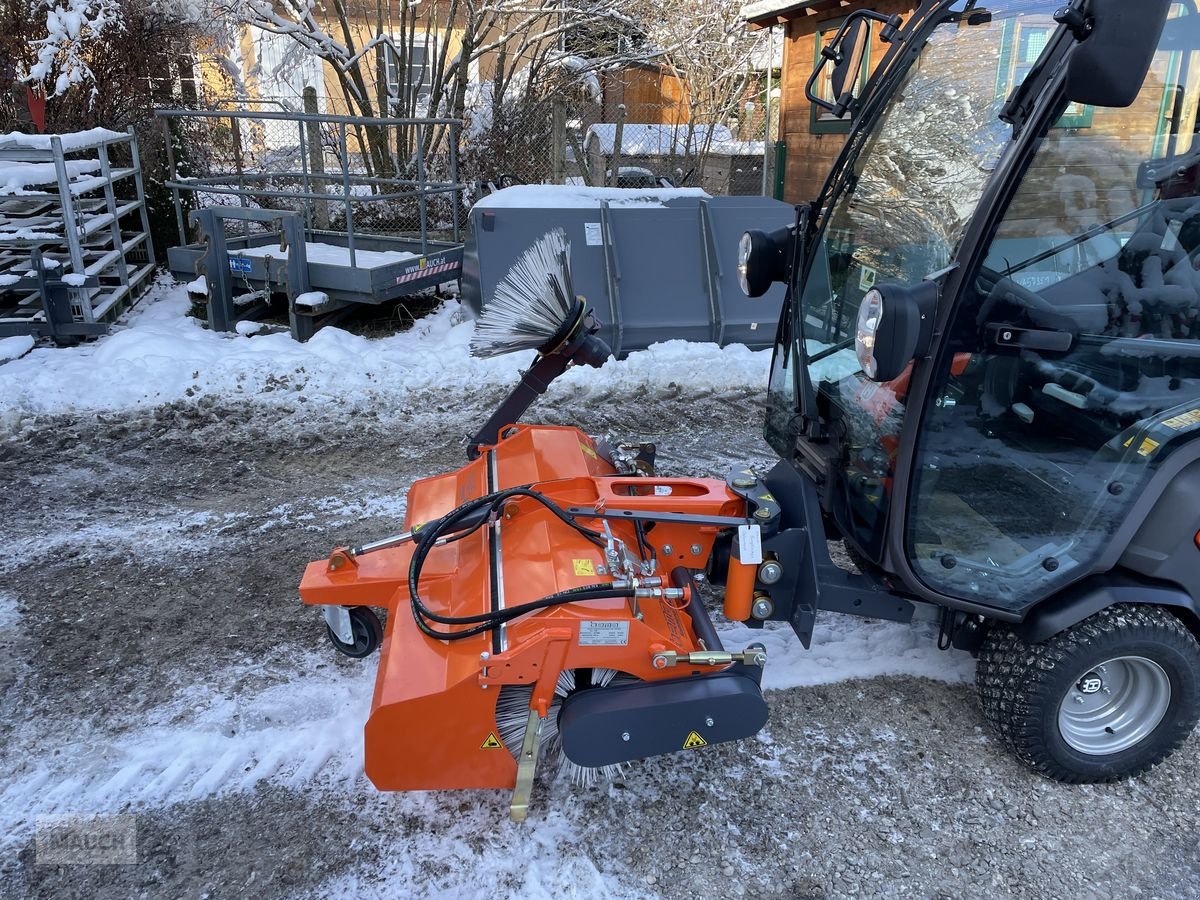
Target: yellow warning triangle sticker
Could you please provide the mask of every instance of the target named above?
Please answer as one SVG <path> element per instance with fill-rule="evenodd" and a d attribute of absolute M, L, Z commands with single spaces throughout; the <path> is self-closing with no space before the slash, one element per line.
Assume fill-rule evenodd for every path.
<path fill-rule="evenodd" d="M 494 732 L 490 732 L 487 737 L 482 743 L 480 747 L 482 749 L 503 749 L 503 745 L 498 740 Z"/>
<path fill-rule="evenodd" d="M 697 732 L 693 730 L 689 734 L 683 745 L 683 749 L 695 749 L 706 746 L 708 742 Z"/>

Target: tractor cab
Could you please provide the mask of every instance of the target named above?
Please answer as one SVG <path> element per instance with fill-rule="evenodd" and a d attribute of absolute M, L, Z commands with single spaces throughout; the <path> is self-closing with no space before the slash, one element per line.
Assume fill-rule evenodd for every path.
<path fill-rule="evenodd" d="M 846 145 L 817 201 L 801 206 L 793 229 L 743 240 L 742 267 L 749 293 L 776 278 L 789 282 L 771 374 L 765 437 L 780 455 L 816 484 L 824 517 L 864 562 L 921 600 L 1016 620 L 1040 602 L 1093 574 L 1122 569 L 1172 581 L 1192 597 L 1200 597 L 1195 515 L 1163 530 L 1163 500 L 1200 484 L 1200 320 L 1200 17 L 1193 3 L 926 2 L 900 30 L 898 19 L 861 11 L 848 18 L 819 64 L 832 67 L 837 103 L 809 98 L 855 121 Z M 854 65 L 872 32 L 887 42 L 889 50 L 859 98 L 845 91 L 844 69 Z"/>

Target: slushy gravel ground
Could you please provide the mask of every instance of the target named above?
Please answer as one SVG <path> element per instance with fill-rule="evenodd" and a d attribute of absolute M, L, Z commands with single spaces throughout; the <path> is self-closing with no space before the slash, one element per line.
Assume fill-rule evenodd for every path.
<path fill-rule="evenodd" d="M 303 565 L 340 543 L 399 531 L 407 483 L 460 464 L 463 437 L 497 398 L 429 396 L 374 415 L 292 404 L 223 406 L 209 399 L 127 414 L 24 420 L 0 437 L 0 787 L 0 894 L 4 897 L 758 897 L 825 898 L 853 896 L 1091 898 L 1200 896 L 1200 741 L 1193 737 L 1174 758 L 1142 778 L 1111 786 L 1063 786 L 1035 776 L 1013 760 L 987 732 L 971 685 L 902 676 L 770 691 L 771 722 L 756 739 L 632 764 L 618 781 L 580 789 L 542 772 L 528 823 L 507 821 L 507 796 L 497 792 L 378 794 L 361 776 L 359 728 L 375 665 L 340 659 L 329 648 L 316 614 L 294 598 Z M 664 473 L 723 476 L 730 465 L 771 461 L 758 436 L 761 409 L 751 397 L 589 397 L 581 427 L 658 442 Z M 131 865 L 37 865 L 32 830 L 40 813 L 135 814 L 138 862 Z M 553 391 L 532 418 L 562 424 L 580 419 L 575 398 Z"/>

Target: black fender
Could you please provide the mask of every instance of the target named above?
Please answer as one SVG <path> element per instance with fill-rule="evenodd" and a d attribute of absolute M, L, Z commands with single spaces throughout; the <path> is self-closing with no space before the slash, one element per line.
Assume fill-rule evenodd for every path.
<path fill-rule="evenodd" d="M 1106 575 L 1089 578 L 1075 584 L 1035 606 L 1020 624 L 1013 626 L 1017 634 L 1027 643 L 1042 642 L 1108 607 L 1123 604 L 1155 605 L 1171 608 L 1200 638 L 1200 604 L 1188 593 L 1176 585 L 1164 582 L 1152 582 L 1115 571 Z"/>

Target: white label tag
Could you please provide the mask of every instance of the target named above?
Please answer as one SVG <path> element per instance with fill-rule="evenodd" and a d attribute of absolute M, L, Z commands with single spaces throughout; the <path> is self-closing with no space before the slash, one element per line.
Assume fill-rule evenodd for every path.
<path fill-rule="evenodd" d="M 603 246 L 602 224 L 598 222 L 589 222 L 584 224 L 586 246 Z"/>
<path fill-rule="evenodd" d="M 654 485 L 654 494 L 657 496 L 668 496 L 672 495 L 672 488 L 668 485 Z"/>
<path fill-rule="evenodd" d="M 580 621 L 579 640 L 579 646 L 627 646 L 629 641 L 629 621 Z"/>
<path fill-rule="evenodd" d="M 740 525 L 738 529 L 739 549 L 739 561 L 746 565 L 757 565 L 763 561 L 761 541 L 761 529 L 758 524 Z"/>

